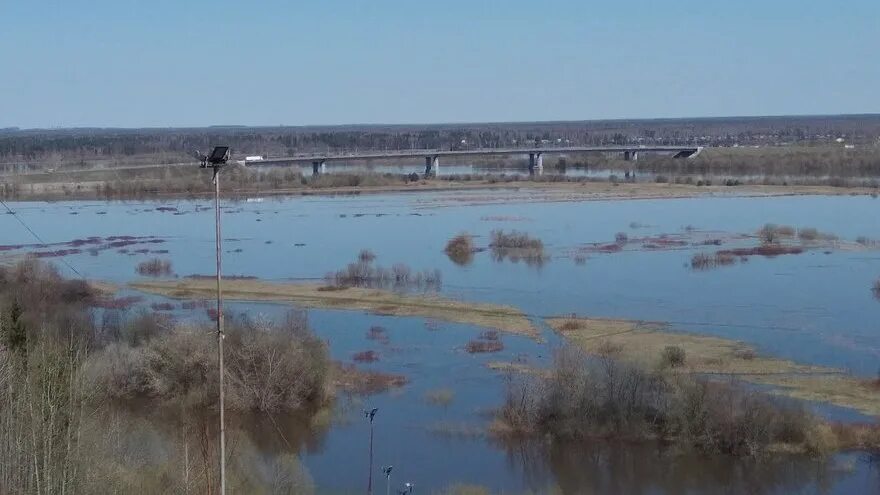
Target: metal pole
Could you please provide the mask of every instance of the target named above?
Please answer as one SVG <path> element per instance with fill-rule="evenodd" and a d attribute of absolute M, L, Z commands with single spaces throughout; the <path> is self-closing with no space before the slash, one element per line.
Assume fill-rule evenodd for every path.
<path fill-rule="evenodd" d="M 372 495 L 372 479 L 373 457 L 373 422 L 371 417 L 370 422 L 370 430 L 369 465 L 368 488 L 368 495 Z"/>
<path fill-rule="evenodd" d="M 219 167 L 215 166 L 213 180 L 215 187 L 215 212 L 216 234 L 216 272 L 217 294 L 217 328 L 218 350 L 219 382 L 219 432 L 220 454 L 220 494 L 225 495 L 226 488 L 225 469 L 225 425 L 224 402 L 225 395 L 224 390 L 224 356 L 223 343 L 224 339 L 223 326 L 222 294 L 221 281 L 221 244 L 222 240 L 221 233 L 220 190 Z"/>

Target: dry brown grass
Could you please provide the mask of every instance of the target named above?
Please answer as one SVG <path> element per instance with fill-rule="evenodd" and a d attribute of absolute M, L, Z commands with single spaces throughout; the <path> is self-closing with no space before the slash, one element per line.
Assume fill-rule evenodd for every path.
<path fill-rule="evenodd" d="M 360 310 L 381 314 L 400 316 L 417 316 L 453 322 L 471 324 L 517 334 L 538 338 L 538 332 L 522 312 L 513 307 L 493 304 L 458 301 L 431 294 L 412 296 L 377 289 L 351 288 L 335 291 L 322 291 L 318 284 L 275 283 L 256 280 L 231 280 L 224 282 L 224 296 L 231 300 L 264 301 L 295 303 L 303 307 Z M 132 288 L 146 292 L 184 299 L 199 299 L 213 297 L 216 287 L 215 283 L 208 280 L 186 279 L 187 280 L 141 281 L 130 284 Z"/>

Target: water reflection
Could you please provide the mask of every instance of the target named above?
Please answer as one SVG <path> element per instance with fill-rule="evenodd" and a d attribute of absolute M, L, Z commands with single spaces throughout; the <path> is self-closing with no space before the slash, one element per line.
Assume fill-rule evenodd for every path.
<path fill-rule="evenodd" d="M 866 473 L 870 466 L 851 455 L 824 460 L 819 460 L 800 455 L 776 455 L 759 458 L 738 458 L 682 452 L 659 445 L 631 444 L 598 440 L 591 442 L 508 442 L 504 445 L 511 468 L 521 469 L 528 486 L 540 492 L 551 490 L 565 494 L 704 494 L 727 493 L 772 494 L 803 493 L 847 493 L 853 485 L 860 486 L 858 493 L 873 493 L 876 487 L 868 476 L 854 477 L 853 472 Z"/>

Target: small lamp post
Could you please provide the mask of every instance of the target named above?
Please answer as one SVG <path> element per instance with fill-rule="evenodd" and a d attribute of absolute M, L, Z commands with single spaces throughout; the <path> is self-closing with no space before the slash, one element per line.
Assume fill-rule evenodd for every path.
<path fill-rule="evenodd" d="M 373 408 L 369 410 L 364 410 L 365 417 L 369 420 L 370 428 L 369 458 L 369 460 L 368 490 L 367 491 L 368 495 L 372 495 L 372 486 L 373 452 L 373 436 L 374 430 L 373 428 L 374 418 L 379 408 Z"/>
<path fill-rule="evenodd" d="M 382 467 L 382 471 L 383 473 L 386 477 L 386 495 L 390 495 L 390 480 L 393 467 L 393 466 L 388 465 L 390 466 L 386 466 Z"/>

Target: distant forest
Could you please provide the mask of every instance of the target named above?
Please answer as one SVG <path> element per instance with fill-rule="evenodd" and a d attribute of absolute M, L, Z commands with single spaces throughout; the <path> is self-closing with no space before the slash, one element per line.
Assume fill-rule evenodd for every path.
<path fill-rule="evenodd" d="M 516 123 L 397 125 L 364 125 L 285 127 L 239 127 L 118 129 L 88 128 L 48 130 L 42 129 L 0 129 L 0 164 L 73 164 L 172 163 L 186 160 L 194 149 L 204 150 L 221 143 L 231 146 L 235 156 L 254 155 L 282 156 L 300 153 L 367 150 L 422 149 L 454 149 L 488 147 L 595 145 L 641 145 L 766 146 L 826 144 L 840 138 L 857 146 L 876 145 L 880 139 L 880 115 L 842 115 L 831 116 L 757 117 Z"/>

